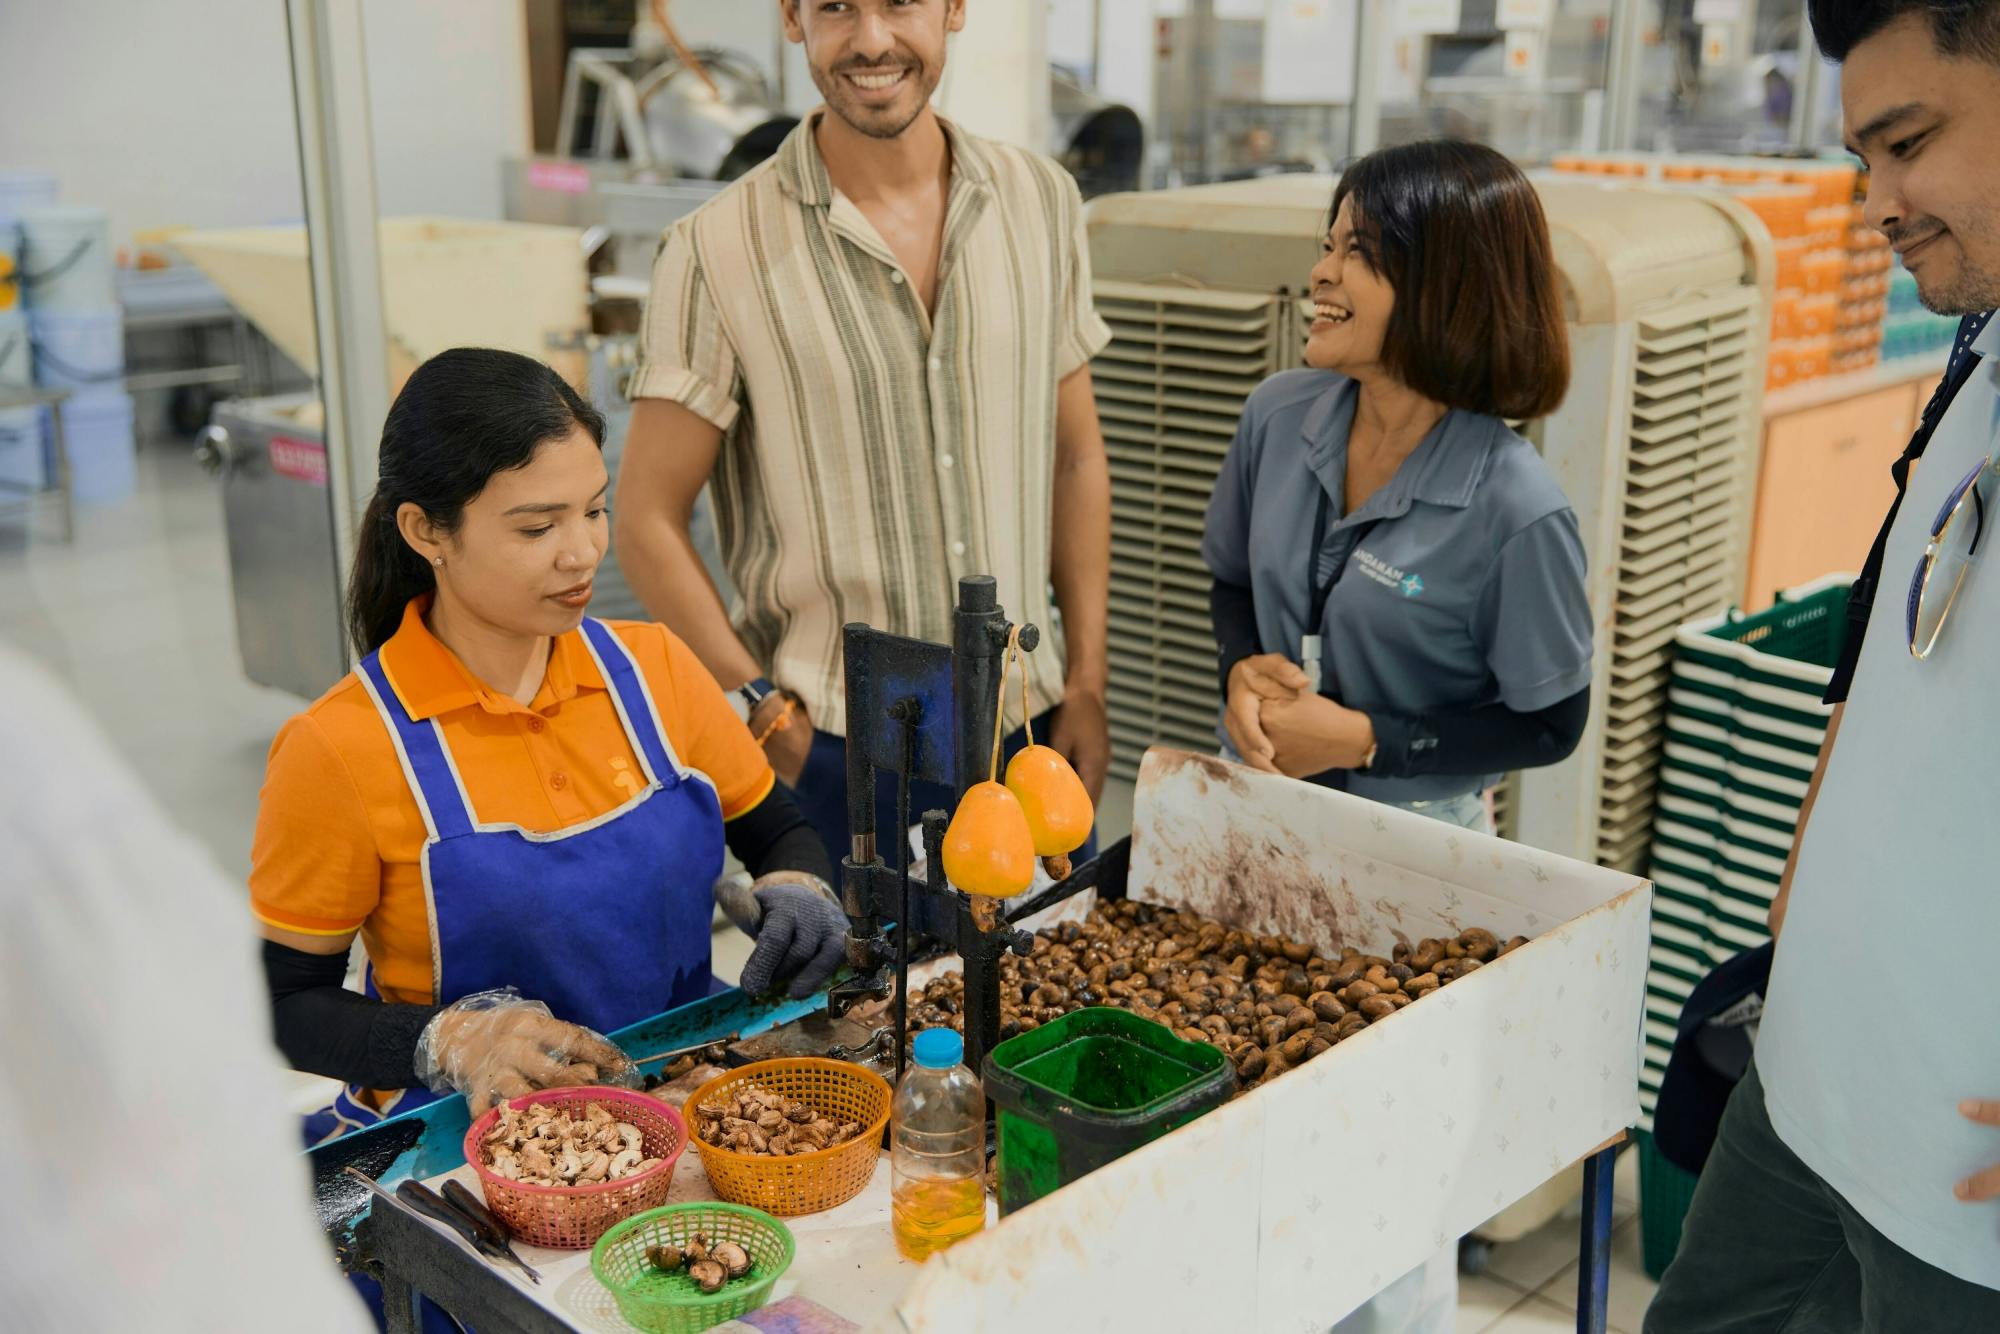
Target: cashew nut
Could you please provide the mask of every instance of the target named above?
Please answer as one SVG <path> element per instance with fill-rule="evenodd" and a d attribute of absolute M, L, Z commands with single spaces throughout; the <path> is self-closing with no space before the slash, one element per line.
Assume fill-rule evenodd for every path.
<path fill-rule="evenodd" d="M 574 1148 L 565 1147 L 562 1152 L 557 1172 L 565 1179 L 574 1181 L 583 1168 L 582 1160 Z"/>
<path fill-rule="evenodd" d="M 612 1161 L 610 1156 L 600 1152 L 593 1151 L 585 1156 L 583 1169 L 577 1176 L 578 1182 L 599 1182 L 605 1179 Z"/>
<path fill-rule="evenodd" d="M 633 1124 L 619 1121 L 615 1126 L 620 1141 L 625 1150 L 637 1150 L 643 1145 L 643 1133 Z"/>
<path fill-rule="evenodd" d="M 616 1180 L 631 1174 L 637 1169 L 642 1160 L 640 1151 L 635 1148 L 621 1151 L 609 1160 L 608 1174 L 611 1179 Z"/>

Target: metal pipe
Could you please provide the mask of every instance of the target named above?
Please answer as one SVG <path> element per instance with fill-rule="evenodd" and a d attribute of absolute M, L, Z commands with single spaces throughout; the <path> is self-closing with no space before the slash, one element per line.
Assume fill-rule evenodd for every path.
<path fill-rule="evenodd" d="M 1643 8 L 1652 0 L 1613 0 L 1610 45 L 1605 94 L 1606 110 L 1600 147 L 1606 151 L 1629 151 L 1636 146 L 1638 114 L 1641 90 L 1644 21 Z"/>
<path fill-rule="evenodd" d="M 1378 54 L 1381 50 L 1386 17 L 1382 0 L 1360 0 L 1356 12 L 1354 96 L 1349 118 L 1348 155 L 1350 160 L 1374 151 L 1380 144 L 1380 87 Z"/>
<path fill-rule="evenodd" d="M 1211 180 L 1211 130 L 1216 62 L 1215 53 L 1218 38 L 1214 0 L 1189 0 L 1187 19 L 1193 34 L 1193 52 L 1188 63 L 1190 87 L 1186 115 L 1178 131 L 1191 141 L 1194 149 L 1193 170 L 1195 183 L 1205 183 Z"/>
<path fill-rule="evenodd" d="M 286 11 L 302 177 L 320 390 L 323 403 L 335 551 L 331 577 L 337 598 L 353 552 L 355 531 L 377 480 L 379 437 L 390 401 L 366 61 L 359 5 L 331 0 L 288 0 Z M 352 654 L 342 634 L 343 654 Z"/>
<path fill-rule="evenodd" d="M 959 582 L 959 600 L 954 615 L 953 695 L 954 713 L 953 798 L 957 798 L 988 777 L 1000 678 L 999 668 L 1005 649 L 1005 618 L 998 605 L 996 580 L 989 575 L 963 577 Z M 850 757 L 850 782 L 854 781 L 853 761 Z"/>
<path fill-rule="evenodd" d="M 896 926 L 895 1050 L 894 1067 L 897 1084 L 904 1073 L 908 1036 L 908 994 L 911 933 L 914 929 L 911 914 L 909 847 L 906 831 L 910 823 L 910 784 L 916 761 L 917 726 L 920 716 L 919 707 L 913 699 L 893 706 L 892 715 L 900 725 L 900 763 L 897 775 L 896 807 L 898 896 Z"/>
<path fill-rule="evenodd" d="M 1809 4 L 1801 3 L 1797 76 L 1794 83 L 1792 112 L 1789 139 L 1794 146 L 1809 149 L 1818 148 L 1819 108 L 1827 66 L 1819 53 L 1811 26 Z"/>

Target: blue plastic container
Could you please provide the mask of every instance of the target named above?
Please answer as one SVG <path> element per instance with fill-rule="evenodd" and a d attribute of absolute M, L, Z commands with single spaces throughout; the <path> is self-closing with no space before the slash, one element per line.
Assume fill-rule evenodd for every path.
<path fill-rule="evenodd" d="M 85 391 L 121 388 L 124 371 L 123 311 L 116 305 L 92 309 L 72 310 L 34 308 L 29 312 L 34 348 L 35 381 L 46 387 Z"/>
<path fill-rule="evenodd" d="M 24 284 L 20 270 L 21 237 L 18 226 L 10 220 L 0 219 L 0 315 L 19 312 L 25 303 Z"/>
<path fill-rule="evenodd" d="M 35 408 L 0 409 L 0 480 L 10 491 L 16 488 L 41 489 L 46 483 L 47 474 L 44 455 L 41 415 Z"/>
<path fill-rule="evenodd" d="M 54 176 L 42 173 L 18 171 L 0 171 L 0 232 L 17 226 L 21 213 L 55 205 L 58 198 L 58 183 Z"/>
<path fill-rule="evenodd" d="M 31 386 L 34 382 L 30 322 L 25 313 L 17 309 L 0 309 L 0 389 L 17 389 Z"/>
<path fill-rule="evenodd" d="M 26 273 L 27 305 L 46 310 L 95 310 L 116 304 L 114 258 L 111 247 L 109 215 L 99 208 L 47 206 L 24 211 L 19 218 L 22 241 L 22 266 Z"/>
<path fill-rule="evenodd" d="M 79 504 L 100 504 L 128 498 L 135 489 L 136 462 L 133 403 L 128 393 L 99 391 L 80 392 L 64 405 L 64 423 L 73 498 Z"/>

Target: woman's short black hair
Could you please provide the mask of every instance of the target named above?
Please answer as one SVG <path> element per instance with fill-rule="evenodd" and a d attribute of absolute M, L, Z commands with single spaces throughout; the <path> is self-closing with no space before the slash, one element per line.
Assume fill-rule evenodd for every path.
<path fill-rule="evenodd" d="M 1938 52 L 1947 56 L 1978 58 L 2000 64 L 2000 3 L 1995 0 L 1809 0 L 1809 18 L 1818 47 L 1828 59 L 1844 63 L 1855 48 L 1898 19 L 1908 16 L 1922 17 L 1928 25 Z"/>
<path fill-rule="evenodd" d="M 1521 421 L 1552 413 L 1566 394 L 1570 370 L 1567 332 L 1547 221 L 1535 189 L 1516 166 L 1492 148 L 1460 140 L 1432 140 L 1374 151 L 1350 165 L 1337 182 L 1330 218 L 1351 200 L 1357 235 L 1367 241 L 1370 258 L 1396 295 L 1382 351 L 1384 367 L 1407 386 L 1447 406 Z"/>

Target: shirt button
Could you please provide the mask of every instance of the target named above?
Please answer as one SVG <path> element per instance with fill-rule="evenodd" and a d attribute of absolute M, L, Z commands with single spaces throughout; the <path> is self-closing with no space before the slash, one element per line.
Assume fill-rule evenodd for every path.
<path fill-rule="evenodd" d="M 931 371 L 937 372 L 942 370 L 942 362 L 940 358 L 933 357 L 929 361 L 929 367 Z"/>
<path fill-rule="evenodd" d="M 568 779 L 566 773 L 559 771 L 552 774 L 549 781 L 552 789 L 560 791 L 566 788 L 568 784 Z"/>
<path fill-rule="evenodd" d="M 899 271 L 892 271 L 891 280 L 895 285 L 902 285 L 905 281 L 905 277 L 903 273 Z"/>
<path fill-rule="evenodd" d="M 531 732 L 538 734 L 544 731 L 546 726 L 544 719 L 538 716 L 529 718 L 528 727 Z"/>
<path fill-rule="evenodd" d="M 954 541 L 951 545 L 951 550 L 954 555 L 962 557 L 966 552 L 966 546 L 964 542 L 960 541 Z"/>
<path fill-rule="evenodd" d="M 950 470 L 954 467 L 955 461 L 953 456 L 949 454 L 944 454 L 939 461 L 941 467 L 946 470 Z"/>

